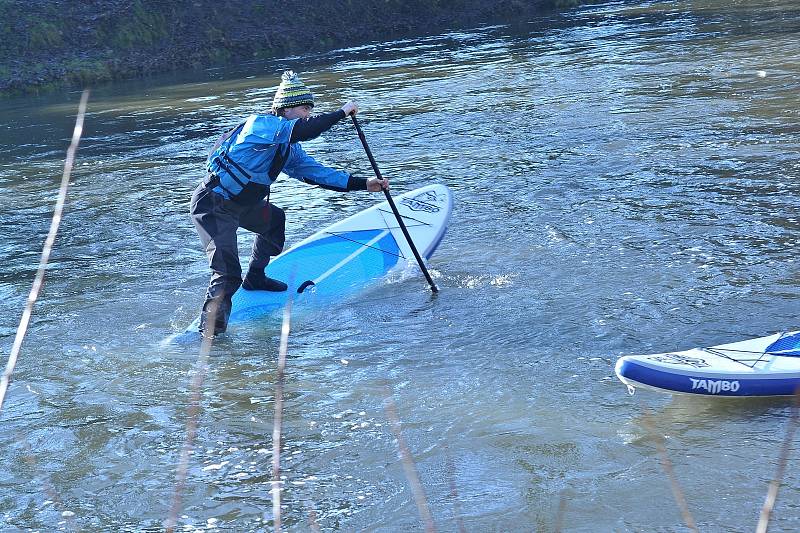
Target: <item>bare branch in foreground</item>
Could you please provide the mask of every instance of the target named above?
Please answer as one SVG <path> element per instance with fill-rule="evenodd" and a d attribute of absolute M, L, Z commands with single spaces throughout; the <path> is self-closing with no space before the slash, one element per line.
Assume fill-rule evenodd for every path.
<path fill-rule="evenodd" d="M 321 532 L 319 524 L 317 520 L 317 515 L 315 510 L 311 506 L 307 504 L 308 515 L 309 521 L 309 527 L 312 532 L 317 533 Z"/>
<path fill-rule="evenodd" d="M 43 248 L 38 268 L 16 334 L 5 369 L 0 379 L 0 410 L 2 410 L 4 400 L 30 321 L 35 303 L 38 297 L 44 282 L 45 271 L 48 263 L 63 214 L 69 182 L 79 142 L 82 134 L 89 94 L 89 90 L 84 90 L 81 97 L 71 142 L 68 148 L 59 192 L 50 227 Z"/>
<path fill-rule="evenodd" d="M 450 495 L 453 501 L 453 505 L 454 519 L 459 533 L 465 533 L 466 529 L 461 516 L 460 498 L 457 488 L 455 476 L 455 468 L 449 446 L 445 443 L 444 448 L 446 455 L 446 463 L 448 476 L 448 480 L 450 488 Z"/>
<path fill-rule="evenodd" d="M 174 533 L 182 505 L 182 494 L 184 490 L 188 473 L 189 458 L 192 452 L 194 440 L 196 436 L 202 395 L 202 387 L 207 370 L 209 354 L 213 343 L 213 336 L 203 335 L 195 372 L 190 385 L 191 398 L 187 413 L 186 435 L 176 471 L 176 478 L 172 504 L 168 518 L 164 523 L 165 531 L 169 533 Z M 219 309 L 219 305 L 210 305 L 207 324 L 216 324 L 216 316 Z"/>
<path fill-rule="evenodd" d="M 791 414 L 788 424 L 786 435 L 783 442 L 779 456 L 778 466 L 775 476 L 771 482 L 762 508 L 759 521 L 757 526 L 756 533 L 766 533 L 768 529 L 770 518 L 776 502 L 778 493 L 782 480 L 791 450 L 792 442 L 798 427 L 798 407 L 800 403 L 800 388 L 795 393 Z"/>
<path fill-rule="evenodd" d="M 22 460 L 30 467 L 41 472 L 41 476 L 42 490 L 53 504 L 56 510 L 60 511 L 61 515 L 66 521 L 72 531 L 78 531 L 74 513 L 68 510 L 52 482 L 49 475 L 39 467 L 38 462 L 29 442 L 25 441 L 20 436 L 19 440 L 22 444 L 26 453 L 22 456 Z"/>
<path fill-rule="evenodd" d="M 561 533 L 563 526 L 563 521 L 566 510 L 566 506 L 567 500 L 566 495 L 566 491 L 562 491 L 559 498 L 559 502 L 554 528 L 554 533 Z"/>
<path fill-rule="evenodd" d="M 397 441 L 400 457 L 406 477 L 408 481 L 421 518 L 425 526 L 425 531 L 429 533 L 436 531 L 435 525 L 429 508 L 423 487 L 419 478 L 412 455 L 402 435 L 401 429 L 401 424 L 397 413 L 397 409 L 392 396 L 392 391 L 388 385 L 386 389 L 385 409 L 393 432 Z"/>
<path fill-rule="evenodd" d="M 661 465 L 670 483 L 673 495 L 686 525 L 690 530 L 699 533 L 699 531 L 688 507 L 684 494 L 676 477 L 669 458 L 667 452 L 663 437 L 656 430 L 651 412 L 647 410 L 643 419 L 643 424 L 654 439 L 659 456 Z"/>
<path fill-rule="evenodd" d="M 283 391 L 285 370 L 291 319 L 292 303 L 292 298 L 289 298 L 284 309 L 279 351 L 275 397 L 275 413 L 272 439 L 273 443 L 272 464 L 273 473 L 272 488 L 273 525 L 275 533 L 281 533 L 281 516 L 280 503 L 281 499 L 280 462 L 280 457 L 283 402 Z"/>

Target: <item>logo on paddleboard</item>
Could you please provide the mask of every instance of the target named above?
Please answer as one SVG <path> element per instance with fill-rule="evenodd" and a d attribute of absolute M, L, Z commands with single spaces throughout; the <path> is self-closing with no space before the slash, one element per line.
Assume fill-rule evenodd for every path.
<path fill-rule="evenodd" d="M 400 203 L 407 206 L 413 211 L 421 211 L 431 213 L 439 212 L 441 208 L 438 204 L 442 203 L 442 198 L 437 195 L 435 191 L 427 191 L 429 192 L 422 193 L 412 198 L 404 198 Z"/>
<path fill-rule="evenodd" d="M 703 359 L 690 357 L 683 355 L 671 353 L 648 357 L 652 360 L 663 363 L 690 366 L 696 368 L 702 368 L 711 366 Z"/>
<path fill-rule="evenodd" d="M 721 392 L 737 392 L 740 388 L 740 382 L 735 380 L 731 381 L 727 380 L 720 380 L 702 379 L 688 378 L 691 380 L 692 390 L 704 390 L 711 394 L 718 394 Z"/>

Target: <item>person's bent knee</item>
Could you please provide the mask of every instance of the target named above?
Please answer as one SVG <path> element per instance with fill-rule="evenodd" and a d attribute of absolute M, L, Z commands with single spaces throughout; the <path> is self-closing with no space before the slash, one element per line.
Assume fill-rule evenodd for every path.
<path fill-rule="evenodd" d="M 272 206 L 272 219 L 271 223 L 275 225 L 276 227 L 285 228 L 286 216 L 285 211 L 281 208 L 278 207 L 271 204 Z"/>

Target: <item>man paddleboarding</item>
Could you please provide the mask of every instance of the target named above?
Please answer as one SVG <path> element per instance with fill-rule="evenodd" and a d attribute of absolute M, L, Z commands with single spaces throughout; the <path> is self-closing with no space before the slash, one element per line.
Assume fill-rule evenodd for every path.
<path fill-rule="evenodd" d="M 240 286 L 245 290 L 286 291 L 287 283 L 267 277 L 264 271 L 271 257 L 282 252 L 285 239 L 285 212 L 269 202 L 270 187 L 281 173 L 310 184 L 337 191 L 367 190 L 376 193 L 389 187 L 388 179 L 358 178 L 347 172 L 322 165 L 306 153 L 298 143 L 316 138 L 344 118 L 357 113 L 358 105 L 350 100 L 339 111 L 311 116 L 314 100 L 312 93 L 293 71 L 284 71 L 270 111 L 266 114 L 254 114 L 218 140 L 207 160 L 207 174 L 191 196 L 190 214 L 208 258 L 212 274 L 200 316 L 199 329 L 204 336 L 212 336 L 226 331 L 231 309 L 231 298 Z M 237 230 L 240 226 L 257 234 L 244 280 L 238 254 Z"/>

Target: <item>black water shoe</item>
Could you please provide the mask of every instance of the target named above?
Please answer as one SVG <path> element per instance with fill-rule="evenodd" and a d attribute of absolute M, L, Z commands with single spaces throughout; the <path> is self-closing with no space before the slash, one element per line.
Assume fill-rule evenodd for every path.
<path fill-rule="evenodd" d="M 286 283 L 280 281 L 272 278 L 267 277 L 262 273 L 258 273 L 248 272 L 241 286 L 246 290 L 258 290 L 274 292 L 279 292 L 286 291 L 288 287 Z"/>

